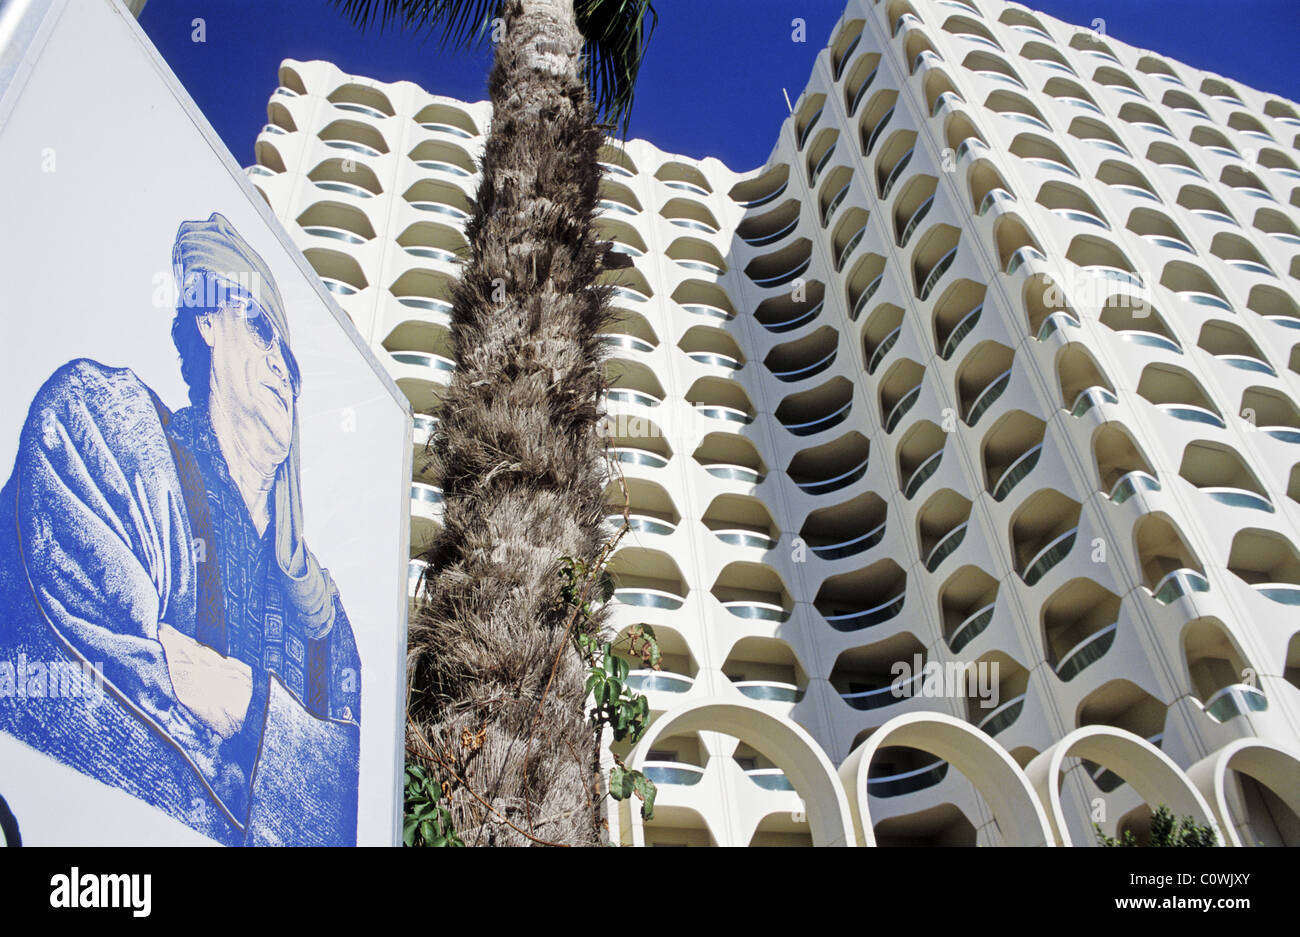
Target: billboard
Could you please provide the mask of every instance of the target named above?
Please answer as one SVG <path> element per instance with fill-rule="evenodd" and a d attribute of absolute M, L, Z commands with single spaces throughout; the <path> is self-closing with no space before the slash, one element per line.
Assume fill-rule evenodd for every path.
<path fill-rule="evenodd" d="M 0 837 L 29 844 L 395 845 L 400 829 L 411 419 L 409 406 L 128 14 L 112 0 L 43 3 L 0 3 L 0 169 L 5 187 L 0 258 L 0 555 Z"/>

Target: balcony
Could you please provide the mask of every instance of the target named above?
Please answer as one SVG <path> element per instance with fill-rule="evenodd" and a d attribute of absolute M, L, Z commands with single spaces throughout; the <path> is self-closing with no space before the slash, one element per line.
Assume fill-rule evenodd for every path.
<path fill-rule="evenodd" d="M 956 550 L 962 542 L 969 526 L 968 522 L 961 524 L 949 532 L 937 542 L 926 557 L 924 563 L 927 571 L 934 572 L 942 562 Z"/>
<path fill-rule="evenodd" d="M 610 199 L 599 199 L 598 204 L 599 210 L 634 216 L 639 214 L 638 210 L 631 207 Z"/>
<path fill-rule="evenodd" d="M 944 274 L 954 261 L 958 252 L 958 247 L 953 247 L 936 262 L 922 283 L 918 296 L 921 301 L 925 301 Z"/>
<path fill-rule="evenodd" d="M 855 92 L 848 109 L 849 116 L 854 116 L 858 107 L 866 92 L 872 85 L 878 73 L 878 66 L 865 78 L 860 86 Z"/>
<path fill-rule="evenodd" d="M 797 228 L 801 218 L 796 214 L 791 220 L 773 233 L 756 236 L 752 238 L 742 238 L 747 244 L 753 247 L 762 247 L 783 239 Z M 848 186 L 846 185 L 843 191 L 847 192 Z"/>
<path fill-rule="evenodd" d="M 1170 338 L 1158 333 L 1134 329 L 1124 329 L 1117 332 L 1122 340 L 1147 347 L 1182 355 L 1184 351 L 1177 342 Z"/>
<path fill-rule="evenodd" d="M 396 298 L 399 304 L 409 308 L 415 308 L 449 317 L 452 310 L 452 305 L 444 300 L 426 297 L 412 296 L 401 296 Z"/>
<path fill-rule="evenodd" d="M 755 531 L 744 529 L 722 529 L 712 531 L 719 541 L 733 545 L 760 549 L 765 551 L 773 549 L 777 546 L 777 541 L 769 536 Z"/>
<path fill-rule="evenodd" d="M 460 177 L 470 177 L 472 173 L 460 166 L 441 160 L 416 160 L 415 164 L 424 169 L 431 171 L 444 173 Z"/>
<path fill-rule="evenodd" d="M 856 631 L 882 623 L 898 616 L 904 604 L 905 593 L 900 593 L 892 598 L 874 607 L 857 611 L 829 615 L 822 613 L 825 620 L 836 630 L 842 632 Z"/>
<path fill-rule="evenodd" d="M 779 622 L 785 622 L 790 618 L 791 612 L 779 605 L 755 600 L 734 600 L 721 603 L 730 614 L 743 619 Z"/>
<path fill-rule="evenodd" d="M 864 150 L 864 156 L 869 156 L 875 144 L 889 123 L 895 111 L 895 107 L 890 107 L 888 111 L 883 115 L 869 135 Z"/>
<path fill-rule="evenodd" d="M 821 545 L 811 547 L 812 552 L 820 558 L 826 560 L 837 560 L 869 549 L 882 541 L 887 525 L 883 522 L 876 527 L 866 533 L 848 540 L 833 544 Z"/>
<path fill-rule="evenodd" d="M 654 535 L 666 536 L 675 533 L 676 525 L 651 515 L 629 514 L 626 518 L 620 513 L 614 513 L 606 516 L 606 521 L 616 528 L 625 527 L 628 531 Z"/>
<path fill-rule="evenodd" d="M 668 786 L 692 786 L 699 783 L 704 774 L 704 769 L 697 766 L 679 762 L 657 761 L 647 761 L 642 764 L 641 770 L 645 777 L 657 785 Z"/>
<path fill-rule="evenodd" d="M 663 403 L 660 399 L 643 392 L 628 388 L 612 388 L 607 393 L 607 401 L 614 402 L 632 404 L 648 407 L 655 407 Z"/>
<path fill-rule="evenodd" d="M 855 249 L 862 240 L 867 230 L 868 225 L 864 224 L 850 239 L 840 251 L 836 258 L 836 271 L 843 270 L 845 264 Z"/>
<path fill-rule="evenodd" d="M 937 470 L 941 461 L 943 450 L 939 449 L 920 464 L 912 474 L 904 486 L 903 492 L 905 497 L 910 500 L 917 492 L 927 479 L 933 475 Z"/>
<path fill-rule="evenodd" d="M 887 200 L 892 189 L 910 162 L 914 153 L 914 148 L 904 153 L 899 159 L 881 186 L 880 201 Z"/>
<path fill-rule="evenodd" d="M 947 641 L 950 651 L 955 654 L 959 652 L 986 629 L 992 619 L 995 608 L 995 603 L 989 603 L 971 614 L 959 624 Z"/>
<path fill-rule="evenodd" d="M 919 383 L 904 394 L 894 405 L 887 416 L 883 425 L 886 433 L 891 433 L 899 424 L 902 418 L 915 404 L 919 400 L 923 383 Z"/>
<path fill-rule="evenodd" d="M 813 115 L 798 136 L 797 143 L 797 149 L 802 150 L 810 133 L 818 123 L 825 107 L 818 109 Z"/>
<path fill-rule="evenodd" d="M 967 424 L 972 427 L 977 424 L 983 413 L 987 411 L 1006 389 L 1010 382 L 1012 369 L 1008 368 L 981 391 L 972 403 L 964 419 Z"/>
<path fill-rule="evenodd" d="M 747 466 L 718 463 L 703 466 L 706 472 L 712 476 L 725 480 L 738 481 L 755 485 L 761 483 L 765 477 L 756 470 Z"/>
<path fill-rule="evenodd" d="M 868 795 L 875 797 L 886 798 L 913 793 L 934 786 L 944 779 L 948 771 L 948 762 L 939 761 L 930 765 L 897 774 L 868 778 L 867 785 Z"/>
<path fill-rule="evenodd" d="M 1208 592 L 1210 587 L 1207 579 L 1201 572 L 1188 568 L 1180 568 L 1170 572 L 1161 579 L 1152 590 L 1153 597 L 1160 605 L 1167 605 L 1176 599 L 1198 592 Z"/>
<path fill-rule="evenodd" d="M 320 189 L 344 193 L 359 198 L 373 198 L 376 193 L 355 184 L 333 180 L 315 180 L 314 184 Z"/>
<path fill-rule="evenodd" d="M 1290 583 L 1260 583 L 1251 585 L 1253 589 L 1261 595 L 1275 602 L 1290 606 L 1300 606 L 1300 586 Z"/>
<path fill-rule="evenodd" d="M 694 351 L 687 354 L 690 359 L 700 364 L 725 368 L 731 370 L 738 370 L 743 367 L 742 363 L 735 358 L 725 354 L 702 351 Z"/>
<path fill-rule="evenodd" d="M 1237 716 L 1245 715 L 1251 712 L 1262 712 L 1268 710 L 1268 700 L 1265 694 L 1256 688 L 1245 684 L 1234 684 L 1222 688 L 1210 697 L 1204 705 L 1204 711 L 1217 722 L 1224 723 Z"/>
<path fill-rule="evenodd" d="M 1157 404 L 1157 409 L 1178 420 L 1199 423 L 1216 427 L 1222 429 L 1226 428 L 1224 421 L 1216 414 L 1202 407 L 1194 405 L 1174 402 L 1170 403 Z"/>
<path fill-rule="evenodd" d="M 1094 407 L 1100 404 L 1107 404 L 1114 405 L 1118 403 L 1117 397 L 1109 390 L 1100 386 L 1094 386 L 1085 389 L 1079 393 L 1071 407 L 1071 416 L 1080 417 Z"/>
<path fill-rule="evenodd" d="M 437 506 L 443 505 L 444 500 L 443 492 L 437 487 L 420 482 L 411 482 L 410 495 L 412 501 Z"/>
<path fill-rule="evenodd" d="M 1015 722 L 1023 710 L 1027 694 L 1023 693 L 1000 705 L 978 722 L 977 728 L 983 731 L 992 738 Z"/>
<path fill-rule="evenodd" d="M 746 424 L 752 423 L 754 418 L 746 412 L 732 407 L 717 405 L 695 404 L 694 409 L 703 416 L 707 418 Z"/>
<path fill-rule="evenodd" d="M 1007 260 L 1005 269 L 1006 275 L 1013 275 L 1028 261 L 1042 262 L 1046 259 L 1042 252 L 1031 246 L 1026 245 L 1013 252 Z"/>
<path fill-rule="evenodd" d="M 688 676 L 669 672 L 644 669 L 630 670 L 625 683 L 631 690 L 643 693 L 655 692 L 679 694 L 690 691 L 694 684 L 694 679 Z"/>
<path fill-rule="evenodd" d="M 1074 544 L 1078 531 L 1077 527 L 1057 536 L 1041 549 L 1027 562 L 1021 575 L 1027 586 L 1033 586 L 1049 571 L 1068 555 Z"/>
<path fill-rule="evenodd" d="M 398 363 L 425 368 L 437 371 L 450 372 L 455 370 L 454 362 L 440 355 L 418 351 L 395 351 L 390 353 L 390 357 Z"/>
<path fill-rule="evenodd" d="M 934 203 L 933 195 L 923 201 L 915 210 L 904 227 L 899 239 L 899 247 L 905 247 L 921 221 L 927 216 Z"/>
<path fill-rule="evenodd" d="M 463 221 L 469 218 L 468 213 L 460 209 L 435 201 L 428 201 L 422 200 L 408 202 L 412 207 L 422 211 L 444 214 L 458 221 Z"/>
<path fill-rule="evenodd" d="M 891 683 L 885 686 L 865 691 L 851 692 L 843 692 L 838 695 L 855 710 L 865 711 L 884 707 L 912 697 L 920 691 L 924 672 L 916 674 L 911 680 Z"/>
<path fill-rule="evenodd" d="M 719 307 L 713 305 L 702 303 L 685 303 L 680 306 L 686 312 L 693 314 L 721 320 L 728 321 L 733 317 L 732 313 Z"/>
<path fill-rule="evenodd" d="M 464 139 L 472 139 L 474 135 L 466 130 L 447 123 L 439 122 L 427 122 L 419 124 L 424 130 L 432 132 L 449 134 Z"/>
<path fill-rule="evenodd" d="M 1140 491 L 1160 491 L 1162 486 L 1156 478 L 1142 470 L 1133 470 L 1120 477 L 1112 487 L 1108 495 L 1109 499 L 1114 503 L 1121 504 Z"/>
<path fill-rule="evenodd" d="M 1254 356 L 1241 354 L 1221 354 L 1214 356 L 1217 360 L 1237 369 L 1262 373 L 1276 378 L 1277 373 L 1273 367 L 1264 361 Z"/>
<path fill-rule="evenodd" d="M 684 597 L 672 593 L 657 589 L 643 587 L 629 587 L 625 588 L 616 588 L 613 593 L 614 600 L 624 605 L 669 610 L 679 609 L 684 603 Z"/>
<path fill-rule="evenodd" d="M 902 328 L 900 324 L 883 338 L 873 353 L 867 365 L 867 373 L 872 375 L 900 337 Z"/>
<path fill-rule="evenodd" d="M 1056 675 L 1063 681 L 1068 682 L 1094 662 L 1103 657 L 1113 644 L 1119 623 L 1113 623 L 1084 639 L 1068 652 L 1055 667 Z"/>
<path fill-rule="evenodd" d="M 828 415 L 810 421 L 799 423 L 783 423 L 784 428 L 791 433 L 798 436 L 806 436 L 819 433 L 840 423 L 847 417 L 852 405 L 851 399 Z"/>
<path fill-rule="evenodd" d="M 1001 474 L 992 489 L 992 496 L 994 500 L 1000 502 L 1033 470 L 1039 460 L 1043 447 L 1041 443 L 1028 450 L 1011 463 Z"/>
<path fill-rule="evenodd" d="M 979 322 L 983 307 L 982 303 L 964 315 L 950 333 L 943 345 L 941 352 L 941 358 L 948 361 L 964 339 L 975 327 Z"/>
<path fill-rule="evenodd" d="M 1265 511 L 1273 514 L 1274 508 L 1270 500 L 1265 496 L 1248 490 L 1224 486 L 1202 487 L 1198 489 L 1216 502 L 1233 507 L 1239 507 Z"/>
<path fill-rule="evenodd" d="M 825 227 L 829 222 L 838 208 L 845 198 L 850 190 L 852 184 L 846 182 L 829 203 L 822 215 L 822 226 Z M 797 223 L 797 218 L 785 229 L 785 232 L 792 230 Z"/>
<path fill-rule="evenodd" d="M 793 785 L 780 768 L 756 768 L 745 770 L 744 774 L 759 787 L 765 790 L 776 791 L 795 791 Z"/>
<path fill-rule="evenodd" d="M 869 283 L 855 302 L 850 314 L 851 321 L 856 321 L 859 317 L 865 306 L 872 296 L 879 288 L 883 280 L 883 272 L 875 277 L 873 281 Z"/>
<path fill-rule="evenodd" d="M 733 686 L 743 695 L 750 699 L 761 701 L 796 703 L 803 699 L 804 691 L 794 684 L 772 681 L 755 681 L 734 681 Z"/>
<path fill-rule="evenodd" d="M 771 371 L 772 375 L 779 380 L 786 382 L 800 381 L 820 373 L 828 368 L 835 359 L 838 350 L 834 348 L 827 355 L 812 364 L 799 368 L 786 371 Z"/>

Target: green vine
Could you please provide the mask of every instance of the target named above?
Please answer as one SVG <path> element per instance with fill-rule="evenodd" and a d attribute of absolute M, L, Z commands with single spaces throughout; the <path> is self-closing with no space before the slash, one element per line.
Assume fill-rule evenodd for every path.
<path fill-rule="evenodd" d="M 421 765 L 408 763 L 405 767 L 403 841 L 406 846 L 465 846 L 453 827 L 449 809 L 442 803 L 443 792 L 439 784 Z"/>
<path fill-rule="evenodd" d="M 1176 821 L 1170 809 L 1161 803 L 1152 816 L 1151 826 L 1150 847 L 1209 847 L 1218 845 L 1217 835 L 1212 827 L 1199 825 L 1188 815 Z M 1107 847 L 1136 847 L 1141 845 L 1131 830 L 1125 830 L 1122 837 L 1117 839 L 1104 834 L 1100 826 L 1094 823 L 1093 828 L 1099 845 Z"/>

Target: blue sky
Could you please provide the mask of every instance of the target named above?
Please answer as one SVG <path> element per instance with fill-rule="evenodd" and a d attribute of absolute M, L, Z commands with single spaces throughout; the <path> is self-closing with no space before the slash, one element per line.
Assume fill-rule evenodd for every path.
<path fill-rule="evenodd" d="M 654 0 L 661 17 L 639 82 L 630 135 L 649 139 L 664 150 L 699 157 L 714 155 L 741 172 L 761 164 L 769 153 L 786 110 L 782 89 L 796 99 L 844 6 L 840 0 Z M 410 79 L 431 91 L 466 100 L 483 100 L 490 52 L 443 52 L 435 42 L 401 33 L 358 33 L 328 0 L 149 0 L 140 23 L 241 164 L 252 163 L 254 140 L 262 123 L 281 59 L 329 59 L 346 72 L 386 80 Z M 1300 0 L 1032 0 L 1026 4 L 1065 21 L 1087 26 L 1100 17 L 1107 35 L 1293 100 L 1300 99 L 1300 76 L 1295 49 L 1300 40 Z M 797 16 L 806 22 L 806 43 L 793 42 L 791 23 Z M 205 42 L 193 42 L 194 18 L 203 18 Z"/>

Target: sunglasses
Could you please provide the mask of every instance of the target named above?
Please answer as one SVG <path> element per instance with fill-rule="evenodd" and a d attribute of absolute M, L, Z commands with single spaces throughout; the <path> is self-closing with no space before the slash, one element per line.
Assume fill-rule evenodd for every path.
<path fill-rule="evenodd" d="M 241 296 L 231 296 L 223 303 L 222 308 L 231 310 L 242 320 L 248 333 L 258 348 L 263 351 L 269 351 L 274 343 L 278 343 L 279 351 L 286 368 L 293 396 L 295 400 L 301 393 L 301 373 L 297 362 L 287 343 L 280 334 L 274 323 L 262 308 L 250 298 Z"/>

